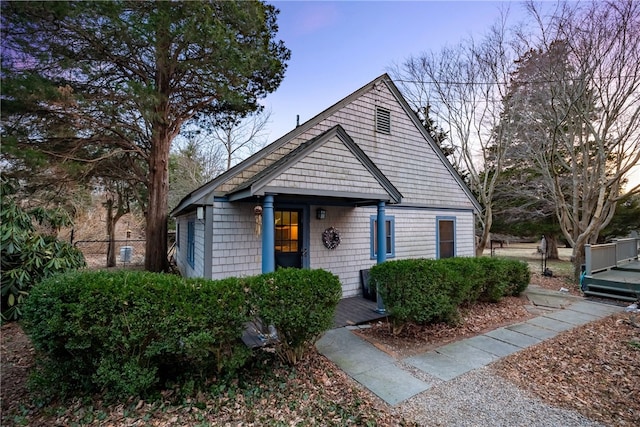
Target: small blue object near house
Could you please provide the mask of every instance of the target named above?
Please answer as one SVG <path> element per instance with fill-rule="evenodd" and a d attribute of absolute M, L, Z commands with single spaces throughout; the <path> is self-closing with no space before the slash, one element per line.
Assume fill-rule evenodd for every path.
<path fill-rule="evenodd" d="M 423 126 L 388 75 L 384 74 L 356 91 L 208 183 L 187 195 L 171 213 L 177 224 L 176 262 L 183 276 L 219 279 L 234 276 L 249 276 L 272 271 L 279 267 L 318 268 L 330 271 L 341 278 L 343 297 L 363 295 L 360 272 L 389 259 L 416 258 L 441 258 L 453 256 L 475 256 L 474 215 L 481 209 L 477 201 Z"/>
<path fill-rule="evenodd" d="M 128 263 L 132 262 L 133 251 L 133 247 L 131 246 L 122 246 L 124 247 L 120 247 L 120 261 L 124 263 Z"/>

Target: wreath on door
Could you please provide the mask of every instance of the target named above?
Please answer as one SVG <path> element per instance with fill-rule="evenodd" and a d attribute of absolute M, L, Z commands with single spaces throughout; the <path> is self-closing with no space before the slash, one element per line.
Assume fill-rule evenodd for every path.
<path fill-rule="evenodd" d="M 322 240 L 325 247 L 331 250 L 335 249 L 340 245 L 341 241 L 341 237 L 339 231 L 333 227 L 328 227 L 322 234 Z"/>

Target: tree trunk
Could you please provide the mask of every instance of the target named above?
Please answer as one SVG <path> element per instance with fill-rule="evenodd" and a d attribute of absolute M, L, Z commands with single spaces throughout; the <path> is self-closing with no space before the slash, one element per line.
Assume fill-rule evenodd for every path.
<path fill-rule="evenodd" d="M 153 144 L 149 161 L 149 180 L 148 184 L 149 194 L 146 222 L 145 267 L 146 271 L 159 272 L 167 271 L 168 266 L 167 257 L 167 231 L 168 209 L 168 164 L 170 140 L 165 135 L 165 138 L 157 138 Z"/>
<path fill-rule="evenodd" d="M 106 206 L 106 219 L 107 231 L 108 245 L 106 265 L 108 267 L 116 267 L 115 242 L 115 224 L 113 212 L 113 200 L 109 199 L 105 202 Z"/>
<path fill-rule="evenodd" d="M 151 148 L 148 161 L 149 165 L 148 186 L 149 193 L 146 222 L 145 267 L 146 271 L 159 272 L 168 271 L 168 266 L 167 252 L 168 248 L 167 237 L 169 173 L 168 172 L 169 154 L 172 137 L 170 127 L 177 124 L 171 122 L 170 115 L 170 96 L 171 92 L 170 75 L 170 52 L 171 40 L 170 36 L 169 11 L 167 4 L 161 2 L 157 4 L 161 10 L 157 26 L 155 51 L 156 69 L 155 82 L 156 98 L 152 123 Z"/>
<path fill-rule="evenodd" d="M 486 205 L 485 208 L 483 221 L 484 225 L 482 232 L 476 247 L 476 257 L 482 256 L 488 242 L 490 238 L 490 234 L 492 223 L 492 210 L 490 205 Z"/>
<path fill-rule="evenodd" d="M 106 220 L 107 224 L 108 249 L 107 254 L 107 267 L 116 267 L 116 251 L 115 240 L 116 226 L 118 222 L 125 214 L 131 212 L 128 203 L 122 195 L 122 193 L 118 193 L 117 201 L 117 207 L 114 214 L 114 200 L 108 197 L 105 205 L 107 212 L 107 216 Z"/>
<path fill-rule="evenodd" d="M 481 236 L 479 237 L 475 252 L 475 256 L 480 258 L 483 254 L 485 248 L 489 239 L 489 231 L 485 228 L 482 232 Z"/>
<path fill-rule="evenodd" d="M 575 243 L 572 253 L 572 261 L 574 268 L 574 272 L 573 276 L 574 280 L 574 283 L 578 284 L 580 280 L 581 270 L 582 265 L 585 263 L 585 254 L 584 245 L 586 242 L 586 240 L 580 240 Z"/>
<path fill-rule="evenodd" d="M 547 245 L 547 251 L 546 256 L 548 260 L 559 260 L 558 243 L 558 241 L 557 236 L 553 235 L 548 235 L 550 236 L 545 236 Z"/>

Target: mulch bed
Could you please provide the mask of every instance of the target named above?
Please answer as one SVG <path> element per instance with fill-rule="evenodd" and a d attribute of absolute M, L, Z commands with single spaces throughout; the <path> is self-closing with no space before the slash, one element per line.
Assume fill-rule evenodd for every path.
<path fill-rule="evenodd" d="M 399 335 L 392 334 L 391 325 L 386 321 L 379 321 L 371 324 L 371 328 L 358 330 L 356 333 L 390 355 L 397 358 L 404 358 L 428 351 L 440 346 L 456 340 L 481 334 L 502 326 L 519 322 L 534 317 L 525 306 L 529 304 L 528 298 L 524 297 L 507 297 L 496 303 L 478 303 L 468 307 L 463 307 L 460 311 L 461 322 L 455 326 L 441 323 L 426 325 L 418 325 L 410 324 L 405 326 Z"/>
<path fill-rule="evenodd" d="M 176 397 L 176 390 L 165 390 L 160 400 L 153 402 L 135 399 L 120 404 L 106 405 L 96 396 L 54 403 L 44 407 L 33 401 L 26 384 L 28 375 L 34 364 L 34 349 L 18 323 L 4 323 L 0 328 L 1 350 L 0 425 L 59 426 L 81 425 L 92 426 L 184 426 L 242 425 L 247 426 L 313 424 L 331 426 L 356 425 L 402 426 L 411 425 L 395 414 L 380 400 L 365 390 L 327 359 L 315 352 L 294 368 L 271 361 L 272 366 L 244 379 L 244 384 L 231 384 L 218 393 L 198 393 L 187 399 Z"/>

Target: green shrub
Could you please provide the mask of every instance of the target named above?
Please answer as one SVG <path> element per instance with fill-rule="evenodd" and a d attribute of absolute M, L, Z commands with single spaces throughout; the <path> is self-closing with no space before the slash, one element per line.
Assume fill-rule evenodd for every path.
<path fill-rule="evenodd" d="M 370 279 L 379 286 L 378 290 L 381 295 L 387 310 L 392 317 L 394 329 L 394 333 L 399 333 L 407 322 L 412 322 L 420 324 L 443 321 L 451 322 L 457 319 L 457 305 L 452 296 L 457 274 L 453 271 L 449 271 L 444 264 L 435 260 L 422 259 L 392 260 L 371 268 Z"/>
<path fill-rule="evenodd" d="M 529 283 L 530 275 L 527 264 L 517 261 L 483 257 L 471 258 L 450 258 L 438 260 L 422 259 L 394 260 L 374 266 L 371 270 L 370 277 L 371 283 L 377 283 L 386 308 L 392 318 L 393 332 L 398 334 L 407 322 L 422 324 L 445 321 L 451 323 L 459 320 L 458 307 L 463 304 L 472 304 L 479 300 L 496 302 L 506 295 L 519 295 Z"/>
<path fill-rule="evenodd" d="M 518 296 L 526 289 L 530 282 L 531 274 L 528 264 L 526 262 L 514 260 L 506 260 L 506 273 L 509 280 L 507 288 L 505 292 L 507 294 L 505 295 Z"/>
<path fill-rule="evenodd" d="M 339 280 L 335 275 L 323 270 L 293 269 L 287 268 L 252 278 L 251 284 L 253 312 L 267 325 L 274 325 L 277 331 L 279 340 L 276 345 L 277 354 L 285 361 L 291 364 L 295 364 L 302 359 L 308 348 L 319 338 L 321 334 L 332 326 L 335 309 L 341 297 L 341 285 Z"/>
<path fill-rule="evenodd" d="M 481 277 L 483 273 L 482 269 L 476 260 L 478 258 L 466 257 L 454 257 L 438 260 L 437 262 L 442 264 L 447 271 L 452 283 L 451 288 L 451 297 L 456 305 L 471 304 L 479 300 L 484 290 L 483 283 Z"/>
<path fill-rule="evenodd" d="M 14 190 L 4 178 L 0 184 L 0 251 L 2 278 L 0 287 L 1 291 L 2 320 L 18 320 L 21 316 L 21 306 L 33 286 L 42 279 L 54 274 L 86 266 L 82 253 L 77 249 L 53 236 L 39 233 L 34 225 L 36 221 L 55 229 L 71 223 L 69 216 L 61 209 L 48 210 L 41 208 L 37 208 L 30 212 L 26 212 L 17 205 L 11 196 Z"/>
<path fill-rule="evenodd" d="M 479 266 L 480 271 L 478 277 L 482 291 L 479 297 L 481 301 L 498 302 L 504 296 L 508 285 L 507 269 L 505 268 L 506 260 L 490 257 L 477 257 L 474 262 Z"/>
<path fill-rule="evenodd" d="M 50 277 L 34 288 L 24 307 L 24 326 L 40 356 L 37 384 L 54 395 L 80 388 L 80 392 L 104 391 L 107 398 L 119 398 L 147 394 L 156 387 L 179 377 L 200 379 L 205 376 L 231 374 L 244 364 L 250 353 L 240 340 L 247 320 L 246 285 L 238 279 L 215 281 L 184 279 L 173 275 L 121 271 L 71 273 Z"/>

